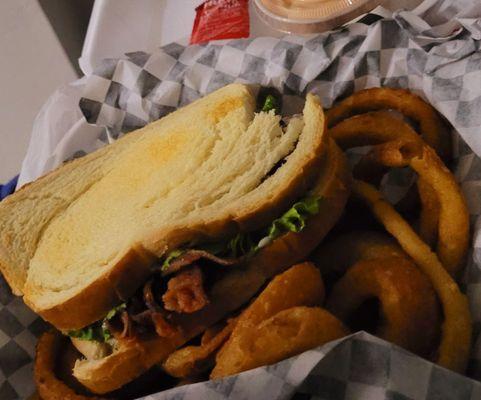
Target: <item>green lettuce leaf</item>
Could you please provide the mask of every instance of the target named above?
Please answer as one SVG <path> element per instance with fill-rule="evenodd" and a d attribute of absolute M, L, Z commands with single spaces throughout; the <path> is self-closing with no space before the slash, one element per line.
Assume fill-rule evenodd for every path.
<path fill-rule="evenodd" d="M 259 238 L 272 240 L 288 232 L 300 232 L 305 226 L 307 219 L 311 216 L 319 212 L 320 197 L 306 197 L 297 202 L 287 211 L 280 217 L 273 221 L 267 229 L 261 232 L 254 232 L 253 234 L 241 233 L 226 241 L 222 241 L 213 243 L 205 243 L 194 248 L 207 251 L 212 254 L 220 257 L 229 258 L 235 258 L 253 255 L 259 248 L 259 241 L 253 238 Z M 163 272 L 168 268 L 173 260 L 183 254 L 186 251 L 178 249 L 169 253 L 163 262 L 161 268 Z"/>
<path fill-rule="evenodd" d="M 251 254 L 257 250 L 257 246 L 256 245 L 249 234 L 245 233 L 238 233 L 235 237 L 228 241 L 227 246 L 225 257 L 232 258 L 236 258 Z"/>
<path fill-rule="evenodd" d="M 68 334 L 69 336 L 83 340 L 93 341 L 104 342 L 108 341 L 112 336 L 109 330 L 104 326 L 103 321 L 99 321 L 82 329 L 78 330 L 69 331 Z"/>
<path fill-rule="evenodd" d="M 279 111 L 277 110 L 278 108 L 277 99 L 272 95 L 267 95 L 265 99 L 264 103 L 261 109 L 262 112 L 268 112 L 272 110 L 274 110 L 275 112 Z"/>
<path fill-rule="evenodd" d="M 318 197 L 307 197 L 297 202 L 286 212 L 279 218 L 273 221 L 268 229 L 267 235 L 271 239 L 277 238 L 283 234 L 289 232 L 299 232 L 304 229 L 307 219 L 311 216 L 316 215 L 319 211 L 319 207 L 321 199 Z"/>
<path fill-rule="evenodd" d="M 213 255 L 220 257 L 227 258 L 235 258 L 243 256 L 251 252 L 255 248 L 255 244 L 252 239 L 250 235 L 245 233 L 239 233 L 231 239 L 224 241 L 204 243 L 200 245 L 194 247 L 195 249 L 202 250 L 206 251 Z M 169 264 L 172 263 L 170 259 Z M 179 255 L 183 253 L 181 252 Z"/>
<path fill-rule="evenodd" d="M 83 340 L 105 342 L 112 338 L 111 332 L 110 332 L 105 323 L 105 322 L 114 318 L 118 314 L 122 311 L 126 309 L 126 304 L 125 302 L 110 310 L 106 315 L 104 319 L 96 322 L 88 326 L 78 330 L 73 330 L 68 332 L 69 336 Z"/>
<path fill-rule="evenodd" d="M 164 260 L 161 266 L 161 270 L 164 271 L 168 269 L 172 261 L 184 253 L 184 250 L 178 249 L 171 251 Z"/>
<path fill-rule="evenodd" d="M 105 320 L 110 320 L 113 318 L 122 311 L 126 309 L 127 304 L 125 302 L 115 307 L 109 311 L 104 319 Z"/>

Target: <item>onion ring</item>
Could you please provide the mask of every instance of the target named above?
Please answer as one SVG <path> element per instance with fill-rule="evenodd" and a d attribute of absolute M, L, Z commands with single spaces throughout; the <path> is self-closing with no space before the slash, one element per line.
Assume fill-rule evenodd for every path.
<path fill-rule="evenodd" d="M 318 307 L 308 307 L 298 306 L 281 311 L 273 316 L 257 325 L 253 325 L 248 329 L 233 332 L 231 338 L 236 339 L 223 345 L 229 349 L 219 352 L 216 359 L 216 365 L 209 378 L 215 379 L 234 374 L 260 366 L 272 364 L 328 342 L 347 335 L 348 331 L 338 319 L 325 310 Z"/>
<path fill-rule="evenodd" d="M 306 306 L 313 306 L 322 304 L 325 296 L 324 285 L 319 271 L 312 263 L 306 262 L 294 266 L 273 278 L 272 280 L 247 309 L 240 314 L 235 330 L 239 330 L 248 325 L 256 325 L 264 320 L 285 309 L 301 305 Z"/>
<path fill-rule="evenodd" d="M 420 196 L 421 206 L 418 231 L 420 236 L 431 248 L 435 248 L 438 239 L 438 235 L 440 214 L 440 203 L 438 197 L 432 187 L 423 179 L 418 179 L 417 183 L 419 196 Z"/>
<path fill-rule="evenodd" d="M 356 92 L 336 105 L 326 112 L 326 118 L 328 123 L 328 127 L 332 127 L 342 120 L 354 114 L 363 113 L 369 111 L 385 109 L 394 109 L 417 122 L 419 125 L 421 135 L 427 143 L 437 151 L 441 157 L 446 160 L 450 158 L 451 150 L 451 141 L 445 125 L 441 118 L 434 108 L 423 100 L 418 96 L 404 89 L 384 88 L 371 88 Z"/>
<path fill-rule="evenodd" d="M 455 274 L 461 266 L 467 250 L 469 235 L 469 216 L 464 199 L 454 178 L 433 150 L 423 144 L 419 137 L 409 125 L 386 112 L 373 112 L 351 118 L 340 123 L 330 130 L 331 134 L 343 149 L 363 145 L 377 145 L 368 156 L 372 162 L 376 160 L 385 166 L 392 167 L 411 166 L 420 176 L 418 187 L 422 205 L 422 209 L 420 225 L 422 236 L 429 243 L 434 242 L 434 237 L 438 236 L 438 253 L 442 262 L 451 274 Z"/>
<path fill-rule="evenodd" d="M 373 260 L 378 258 L 407 257 L 406 253 L 401 248 L 394 239 L 384 234 L 372 231 L 352 231 L 348 233 L 340 235 L 327 243 L 323 244 L 314 251 L 310 258 L 320 270 L 323 275 L 335 272 L 338 274 L 343 274 L 351 266 L 359 261 Z"/>
<path fill-rule="evenodd" d="M 458 286 L 445 269 L 437 257 L 408 224 L 372 185 L 356 180 L 353 185 L 353 192 L 368 205 L 376 217 L 384 226 L 389 233 L 394 236 L 404 250 L 414 261 L 419 268 L 429 277 L 442 305 L 444 317 L 441 339 L 436 362 L 442 366 L 460 373 L 465 371 L 471 345 L 472 327 L 472 322 L 467 299 L 461 292 Z"/>
<path fill-rule="evenodd" d="M 396 116 L 391 112 L 382 110 L 370 112 L 345 119 L 329 129 L 329 133 L 338 145 L 344 150 L 356 147 L 386 143 L 392 140 L 403 138 L 411 139 L 413 141 L 421 139 L 414 129 L 400 118 Z"/>
<path fill-rule="evenodd" d="M 36 385 L 40 396 L 43 400 L 99 400 L 102 398 L 91 396 L 84 396 L 77 393 L 56 376 L 55 371 L 58 353 L 64 339 L 60 333 L 52 332 L 46 332 L 40 338 L 37 344 L 36 354 L 34 368 L 34 373 Z"/>
<path fill-rule="evenodd" d="M 384 165 L 390 167 L 399 167 L 410 166 L 436 194 L 436 198 L 439 203 L 439 217 L 437 253 L 441 262 L 449 273 L 454 276 L 462 266 L 467 252 L 469 241 L 469 212 L 463 195 L 453 175 L 445 166 L 432 148 L 426 145 L 421 146 L 408 140 L 399 139 L 387 143 L 375 146 L 372 151 L 371 155 Z M 432 201 L 428 196 L 424 201 Z M 423 208 L 428 208 L 430 204 L 425 204 Z"/>
<path fill-rule="evenodd" d="M 398 118 L 388 111 L 374 111 L 352 117 L 342 121 L 330 129 L 329 133 L 344 150 L 354 147 L 382 144 L 399 139 L 403 139 L 415 142 L 421 142 L 419 136 L 410 125 Z M 421 202 L 420 227 L 419 231 L 422 238 L 432 246 L 436 243 L 439 217 L 439 205 L 433 189 L 420 178 L 417 184 Z M 366 154 L 355 167 L 353 173 L 354 177 L 364 180 L 377 185 L 386 171 L 370 154 Z"/>
<path fill-rule="evenodd" d="M 306 262 L 293 266 L 284 272 L 276 276 L 272 280 L 253 302 L 244 310 L 238 318 L 234 329 L 230 337 L 218 353 L 216 359 L 227 360 L 230 353 L 234 354 L 234 350 L 238 345 L 237 341 L 244 336 L 244 332 L 248 332 L 255 328 L 264 321 L 272 317 L 282 311 L 293 307 L 302 306 L 314 306 L 319 305 L 323 302 L 325 294 L 321 275 L 318 269 L 312 263 Z"/>
<path fill-rule="evenodd" d="M 208 340 L 204 340 L 204 335 L 200 346 L 186 346 L 177 350 L 170 354 L 168 358 L 163 362 L 162 366 L 165 372 L 176 378 L 189 379 L 197 376 L 208 369 L 213 366 L 215 353 L 224 343 L 229 337 L 235 325 L 235 318 L 228 322 L 226 326 Z"/>
<path fill-rule="evenodd" d="M 439 307 L 435 293 L 429 280 L 410 260 L 403 256 L 372 259 L 358 262 L 348 269 L 346 273 L 334 286 L 328 299 L 326 308 L 339 318 L 346 323 L 356 310 L 367 300 L 377 298 L 380 302 L 380 320 L 374 334 L 406 349 L 422 356 L 429 356 L 439 336 L 440 324 Z"/>

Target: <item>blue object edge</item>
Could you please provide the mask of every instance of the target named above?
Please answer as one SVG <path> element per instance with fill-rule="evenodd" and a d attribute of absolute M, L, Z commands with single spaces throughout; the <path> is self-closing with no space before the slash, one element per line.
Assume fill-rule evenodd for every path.
<path fill-rule="evenodd" d="M 17 175 L 5 184 L 1 185 L 0 186 L 0 201 L 2 200 L 14 192 L 16 188 L 19 176 Z"/>

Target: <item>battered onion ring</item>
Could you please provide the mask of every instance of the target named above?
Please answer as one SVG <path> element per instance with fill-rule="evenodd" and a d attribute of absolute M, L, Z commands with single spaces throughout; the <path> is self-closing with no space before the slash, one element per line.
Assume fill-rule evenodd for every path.
<path fill-rule="evenodd" d="M 439 220 L 437 253 L 441 262 L 449 273 L 454 276 L 461 268 L 465 259 L 469 242 L 469 212 L 463 195 L 452 173 L 446 168 L 433 149 L 426 145 L 421 146 L 417 143 L 412 142 L 408 140 L 401 139 L 373 147 L 372 154 L 381 164 L 391 167 L 400 167 L 409 166 L 419 174 L 420 178 L 436 192 L 436 198 L 439 203 Z M 424 207 L 428 207 L 427 203 Z"/>
<path fill-rule="evenodd" d="M 318 269 L 312 263 L 306 262 L 304 263 L 295 265 L 284 272 L 276 276 L 250 305 L 244 310 L 238 318 L 234 329 L 228 340 L 217 354 L 216 360 L 227 360 L 230 356 L 229 354 L 236 349 L 238 345 L 237 341 L 244 336 L 244 332 L 250 332 L 258 326 L 264 321 L 272 317 L 282 311 L 293 307 L 302 306 L 312 306 L 319 305 L 323 302 L 325 294 L 321 275 Z M 227 363 L 221 368 L 227 368 Z"/>
<path fill-rule="evenodd" d="M 341 122 L 330 129 L 329 133 L 344 150 L 354 147 L 380 144 L 399 139 L 406 139 L 414 142 L 421 141 L 418 134 L 408 124 L 387 111 L 375 111 L 352 117 Z M 436 195 L 431 187 L 420 179 L 417 185 L 422 207 L 420 217 L 420 235 L 426 242 L 432 246 L 436 243 L 439 217 L 439 205 L 436 199 Z M 368 154 L 361 159 L 354 169 L 353 176 L 374 184 L 379 183 L 386 170 Z"/>
<path fill-rule="evenodd" d="M 421 203 L 421 207 L 418 231 L 421 238 L 432 248 L 434 248 L 438 240 L 438 236 L 440 212 L 440 202 L 438 197 L 432 187 L 423 179 L 418 179 L 417 184 Z"/>
<path fill-rule="evenodd" d="M 214 357 L 217 351 L 229 337 L 235 325 L 235 320 L 230 320 L 224 328 L 211 337 L 207 339 L 202 338 L 202 342 L 200 346 L 187 346 L 179 349 L 169 355 L 162 365 L 165 372 L 172 376 L 177 378 L 188 379 L 195 377 L 212 367 L 214 363 Z"/>
<path fill-rule="evenodd" d="M 415 121 L 419 124 L 421 135 L 428 144 L 435 149 L 442 158 L 446 160 L 450 158 L 451 150 L 451 142 L 448 131 L 441 118 L 433 107 L 418 96 L 404 89 L 382 88 L 372 88 L 359 91 L 350 96 L 334 106 L 326 112 L 326 118 L 328 123 L 328 127 L 332 127 L 342 120 L 354 114 L 363 113 L 369 111 L 385 109 L 393 109 L 398 111 Z"/>
<path fill-rule="evenodd" d="M 442 366 L 461 373 L 465 371 L 471 345 L 472 323 L 467 298 L 460 292 L 459 287 L 444 268 L 437 257 L 412 229 L 408 224 L 372 185 L 356 180 L 353 185 L 353 192 L 368 205 L 376 217 L 384 226 L 388 232 L 394 236 L 404 250 L 414 261 L 421 270 L 429 277 L 442 305 L 444 317 L 441 340 L 438 351 L 437 362 Z"/>
<path fill-rule="evenodd" d="M 210 376 L 212 380 L 234 374 L 261 366 L 272 364 L 341 337 L 346 336 L 349 332 L 338 319 L 328 312 L 318 307 L 305 307 L 299 306 L 284 310 L 257 325 L 241 331 L 234 330 L 231 337 L 235 341 L 226 343 L 227 349 L 218 353 L 215 367 Z"/>
<path fill-rule="evenodd" d="M 438 237 L 440 207 L 436 192 L 421 178 L 416 180 L 417 188 L 417 198 L 421 205 L 420 209 L 418 226 L 417 230 L 422 239 L 433 248 L 436 246 Z M 353 169 L 353 177 L 368 182 L 378 187 L 381 182 L 382 178 L 388 170 L 385 166 L 380 164 L 378 159 L 374 158 L 372 153 L 368 153 L 362 157 Z M 396 208 L 408 211 L 413 209 L 416 202 L 416 195 L 414 186 L 412 185 L 401 200 L 397 202 Z"/>
<path fill-rule="evenodd" d="M 294 266 L 275 277 L 246 310 L 242 312 L 237 321 L 235 330 L 237 331 L 246 326 L 256 325 L 264 320 L 285 309 L 297 306 L 313 306 L 322 304 L 325 294 L 323 282 L 319 271 L 312 263 L 306 262 Z"/>
<path fill-rule="evenodd" d="M 58 353 L 64 339 L 60 333 L 52 332 L 47 332 L 42 335 L 37 343 L 37 347 L 34 368 L 34 372 L 35 380 L 40 397 L 44 400 L 99 400 L 102 398 L 91 396 L 83 396 L 78 394 L 55 375 L 55 370 Z"/>
<path fill-rule="evenodd" d="M 372 231 L 352 231 L 348 233 L 340 235 L 327 243 L 323 244 L 314 251 L 310 258 L 318 267 L 323 275 L 334 271 L 338 274 L 343 274 L 350 267 L 359 261 L 373 260 L 381 258 L 404 257 L 408 257 L 395 240 L 387 235 Z"/>
<path fill-rule="evenodd" d="M 430 356 L 439 336 L 440 324 L 439 308 L 435 293 L 429 280 L 412 262 L 403 256 L 372 259 L 354 264 L 334 286 L 328 299 L 326 308 L 346 323 L 356 310 L 367 300 L 377 298 L 380 302 L 380 321 L 376 328 L 375 335 L 422 356 Z"/>
<path fill-rule="evenodd" d="M 374 111 L 363 114 L 354 116 L 344 120 L 329 129 L 329 133 L 338 145 L 344 150 L 355 147 L 379 144 L 385 143 L 395 139 L 404 138 L 414 140 L 422 140 L 414 129 L 408 124 L 391 112 L 387 111 Z"/>

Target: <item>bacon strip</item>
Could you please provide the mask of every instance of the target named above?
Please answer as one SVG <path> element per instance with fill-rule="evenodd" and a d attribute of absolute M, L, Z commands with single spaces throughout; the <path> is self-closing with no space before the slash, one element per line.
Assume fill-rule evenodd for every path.
<path fill-rule="evenodd" d="M 200 250 L 192 249 L 193 250 L 188 250 L 173 260 L 165 271 L 162 271 L 162 276 L 166 276 L 178 271 L 184 267 L 190 266 L 195 262 L 201 259 L 205 259 L 213 262 L 222 266 L 231 266 L 239 264 L 243 259 L 243 257 L 235 258 L 224 258 L 218 257 L 204 250 Z"/>
<path fill-rule="evenodd" d="M 134 314 L 131 308 L 120 315 L 122 326 L 120 338 L 135 336 L 135 325 L 148 326 L 153 326 L 158 336 L 163 337 L 170 337 L 177 333 L 178 328 L 169 321 L 168 311 L 174 311 L 178 313 L 192 313 L 201 309 L 209 302 L 203 287 L 203 276 L 200 267 L 191 263 L 202 258 L 207 259 L 224 266 L 233 265 L 240 261 L 218 258 L 202 250 L 192 250 L 185 253 L 173 262 L 173 268 L 168 273 L 177 272 L 167 283 L 167 290 L 162 297 L 163 304 L 159 304 L 155 296 L 153 288 L 153 279 L 146 282 L 142 290 L 142 296 L 137 298 L 146 310 Z M 179 270 L 189 265 L 188 269 Z"/>
<path fill-rule="evenodd" d="M 148 309 L 148 310 L 156 312 L 160 310 L 160 306 L 155 299 L 155 298 L 152 287 L 154 281 L 150 280 L 144 285 L 143 290 L 143 296 L 144 302 Z"/>
<path fill-rule="evenodd" d="M 132 321 L 127 311 L 123 311 L 121 314 L 121 321 L 123 325 L 123 329 L 121 334 L 120 336 L 124 338 L 127 337 L 131 337 L 133 332 L 132 329 Z"/>
<path fill-rule="evenodd" d="M 164 307 L 166 310 L 173 311 L 180 313 L 192 313 L 201 309 L 208 303 L 208 299 L 203 288 L 203 278 L 201 270 L 199 267 L 194 265 L 193 267 L 181 272 L 169 280 L 168 284 L 168 288 L 166 292 L 162 297 L 164 303 Z"/>
<path fill-rule="evenodd" d="M 154 325 L 156 333 L 160 337 L 164 337 L 168 338 L 174 336 L 178 332 L 178 328 L 169 323 L 166 319 L 161 313 L 157 312 L 151 312 L 151 319 Z"/>

